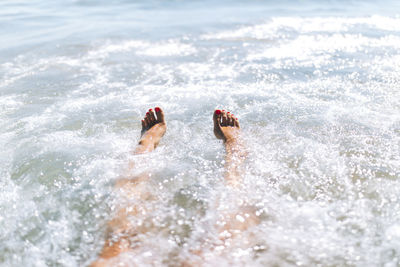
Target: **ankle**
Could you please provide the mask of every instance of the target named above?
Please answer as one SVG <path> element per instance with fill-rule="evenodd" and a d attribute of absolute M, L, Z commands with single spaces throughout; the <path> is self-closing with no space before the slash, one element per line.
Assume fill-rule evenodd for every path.
<path fill-rule="evenodd" d="M 236 137 L 227 137 L 224 141 L 225 145 L 228 146 L 233 146 L 237 144 L 238 142 Z"/>
<path fill-rule="evenodd" d="M 224 145 L 225 143 L 225 148 L 228 153 L 234 153 L 240 150 L 240 144 L 236 138 L 232 138 L 225 140 Z"/>
<path fill-rule="evenodd" d="M 149 140 L 145 139 L 141 139 L 138 144 L 137 148 L 135 149 L 135 153 L 139 154 L 141 153 L 150 152 L 154 150 L 155 146 L 154 142 L 150 142 Z"/>

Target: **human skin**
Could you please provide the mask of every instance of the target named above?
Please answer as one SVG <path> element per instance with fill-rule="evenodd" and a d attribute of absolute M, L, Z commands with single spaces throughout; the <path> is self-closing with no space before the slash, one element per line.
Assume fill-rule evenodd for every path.
<path fill-rule="evenodd" d="M 215 110 L 213 115 L 214 129 L 214 133 L 217 138 L 223 140 L 226 153 L 225 155 L 224 176 L 227 186 L 233 189 L 237 189 L 242 185 L 243 169 L 243 163 L 247 156 L 247 151 L 242 139 L 239 121 L 233 114 L 224 110 L 219 110 Z M 220 233 L 228 232 L 228 238 L 234 238 L 236 233 L 239 233 L 246 230 L 250 227 L 258 224 L 259 220 L 255 214 L 255 211 L 251 208 L 243 208 L 243 207 L 235 212 L 229 212 L 221 215 L 224 222 L 223 226 L 219 230 Z M 220 239 L 224 240 L 226 239 L 225 235 L 220 235 Z M 238 220 L 236 219 L 239 214 L 244 220 Z"/>
<path fill-rule="evenodd" d="M 212 252 L 217 257 L 224 257 L 229 263 L 230 257 L 230 248 L 232 244 L 242 243 L 241 234 L 251 227 L 259 224 L 259 219 L 256 215 L 255 209 L 247 206 L 237 206 L 232 209 L 220 209 L 220 200 L 218 197 L 214 206 L 218 209 L 215 226 L 218 242 L 202 246 L 201 249 L 190 249 L 191 254 L 197 257 L 188 258 L 182 266 L 202 266 L 207 260 L 205 253 Z M 226 185 L 226 189 L 229 189 L 234 194 L 242 187 L 243 165 L 247 155 L 246 147 L 242 139 L 239 121 L 231 112 L 217 109 L 213 114 L 214 135 L 218 139 L 222 140 L 226 153 L 224 159 L 224 181 Z M 209 264 L 204 265 L 209 266 Z"/>
<path fill-rule="evenodd" d="M 213 115 L 214 129 L 214 133 L 217 138 L 223 140 L 226 152 L 225 159 L 225 172 L 224 176 L 225 180 L 228 185 L 236 187 L 241 184 L 241 173 L 240 168 L 246 156 L 246 151 L 244 148 L 240 135 L 240 127 L 239 120 L 231 113 L 224 110 L 215 110 Z"/>
<path fill-rule="evenodd" d="M 135 204 L 126 205 L 122 204 L 118 208 L 116 214 L 108 223 L 108 237 L 98 259 L 90 265 L 93 267 L 114 266 L 129 266 L 129 263 L 122 261 L 119 256 L 126 252 L 134 254 L 136 246 L 130 243 L 130 239 L 139 233 L 144 233 L 151 230 L 142 226 L 134 225 L 130 218 L 148 212 L 143 206 Z M 247 154 L 246 150 L 241 138 L 240 127 L 238 119 L 232 114 L 224 110 L 215 110 L 213 115 L 214 131 L 216 138 L 223 140 L 226 152 L 224 166 L 225 170 L 224 177 L 227 187 L 234 189 L 239 188 L 242 182 L 242 166 Z M 154 112 L 151 108 L 146 114 L 142 122 L 141 138 L 133 154 L 144 154 L 152 152 L 157 146 L 166 131 L 166 124 L 163 110 L 157 106 Z M 244 209 L 240 207 L 237 211 L 230 211 L 219 215 L 224 224 L 216 226 L 218 230 L 220 240 L 227 244 L 237 236 L 237 234 L 246 230 L 250 227 L 259 223 L 258 219 L 253 210 Z M 152 199 L 151 194 L 147 192 L 145 188 L 150 178 L 148 174 L 142 174 L 134 177 L 128 175 L 124 178 L 120 179 L 116 182 L 115 189 L 123 198 L 130 200 L 136 199 L 138 203 L 148 201 Z M 189 259 L 181 263 L 181 266 L 201 266 L 204 259 L 203 251 L 195 250 L 189 250 L 194 254 L 200 257 L 201 261 L 194 261 Z M 128 173 L 136 168 L 134 162 L 129 163 Z M 238 221 L 237 215 L 247 219 Z M 213 246 L 209 249 L 213 250 Z"/>
<path fill-rule="evenodd" d="M 118 257 L 121 253 L 128 252 L 134 252 L 134 248 L 130 241 L 130 237 L 134 236 L 139 232 L 145 232 L 149 230 L 132 224 L 129 218 L 145 211 L 143 207 L 138 205 L 121 205 L 113 218 L 108 222 L 108 237 L 100 254 L 98 259 L 89 266 L 93 267 L 114 266 L 125 266 L 123 262 L 118 262 Z M 162 108 L 156 107 L 154 112 L 151 108 L 146 114 L 141 122 L 142 124 L 141 136 L 137 146 L 132 154 L 143 154 L 152 152 L 157 146 L 165 133 L 167 128 Z M 138 176 L 123 178 L 118 180 L 115 185 L 115 190 L 119 193 L 120 197 L 127 199 L 136 199 L 140 201 L 144 201 L 151 199 L 151 195 L 144 189 L 149 178 L 149 174 L 142 174 Z M 129 162 L 128 172 L 135 168 L 134 162 Z"/>

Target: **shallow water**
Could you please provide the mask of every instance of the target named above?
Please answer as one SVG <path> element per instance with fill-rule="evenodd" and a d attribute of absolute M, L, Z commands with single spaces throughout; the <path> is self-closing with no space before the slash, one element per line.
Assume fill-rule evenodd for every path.
<path fill-rule="evenodd" d="M 93 261 L 103 245 L 107 223 L 116 201 L 112 189 L 114 183 L 123 173 L 131 159 L 153 176 L 148 189 L 159 198 L 144 204 L 151 212 L 133 219 L 139 224 L 151 224 L 153 229 L 135 240 L 141 247 L 129 262 L 165 266 L 202 261 L 206 266 L 397 266 L 400 261 L 400 154 L 400 93 L 399 89 L 400 55 L 399 4 L 391 0 L 379 3 L 355 1 L 249 1 L 244 4 L 238 1 L 82 1 L 1 1 L 0 6 L 0 32 L 3 38 L 0 47 L 0 145 L 0 263 L 4 266 L 84 266 Z M 237 191 L 230 190 L 223 182 L 223 146 L 212 134 L 212 113 L 215 108 L 231 109 L 240 120 L 249 154 L 245 166 L 243 186 Z M 161 106 L 165 110 L 168 129 L 158 149 L 147 158 L 130 156 L 140 134 L 140 120 L 149 107 Z M 218 243 L 216 227 L 220 214 L 240 207 L 254 209 L 261 223 L 244 232 L 229 244 Z M 203 259 L 190 252 L 197 249 L 203 250 Z"/>

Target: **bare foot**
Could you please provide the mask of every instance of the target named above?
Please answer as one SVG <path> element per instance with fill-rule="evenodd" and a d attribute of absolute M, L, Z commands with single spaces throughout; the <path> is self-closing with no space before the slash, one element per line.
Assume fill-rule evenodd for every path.
<path fill-rule="evenodd" d="M 142 122 L 142 127 L 141 136 L 138 147 L 135 152 L 138 153 L 150 152 L 150 151 L 154 150 L 165 133 L 166 131 L 166 125 L 162 108 L 156 107 L 155 112 L 151 109 L 147 112 L 144 118 L 141 122 Z"/>
<path fill-rule="evenodd" d="M 226 110 L 215 110 L 213 117 L 214 125 L 214 133 L 217 138 L 220 139 L 224 140 L 224 142 L 231 142 L 231 141 L 235 142 L 238 137 L 240 127 L 238 119 L 232 114 L 229 112 L 224 111 Z"/>

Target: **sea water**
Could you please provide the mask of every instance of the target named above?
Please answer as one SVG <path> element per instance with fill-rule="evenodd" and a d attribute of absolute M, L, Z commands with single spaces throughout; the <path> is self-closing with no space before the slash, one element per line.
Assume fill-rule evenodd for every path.
<path fill-rule="evenodd" d="M 173 0 L 127 1 L 84 0 L 48 1 L 5 0 L 0 2 L 0 253 L 0 266 L 85 266 L 94 260 L 104 244 L 107 224 L 115 210 L 114 183 L 125 171 L 129 162 L 136 162 L 136 171 L 151 174 L 148 188 L 155 197 L 147 204 L 149 212 L 132 219 L 139 224 L 150 223 L 153 230 L 138 235 L 136 253 L 129 261 L 136 265 L 175 266 L 185 263 L 202 263 L 208 266 L 398 266 L 400 262 L 400 19 L 400 5 L 395 1 L 312 1 L 308 0 L 264 1 L 260 0 L 184 1 Z M 239 118 L 248 155 L 243 167 L 242 186 L 232 191 L 224 182 L 224 151 L 222 143 L 212 135 L 212 112 L 217 108 L 231 111 Z M 140 136 L 140 121 L 147 109 L 161 106 L 165 111 L 168 130 L 158 148 L 151 155 L 137 157 L 131 154 Z M 251 209 L 260 221 L 227 243 L 222 243 L 217 228 L 221 212 Z M 238 213 L 235 220 L 246 221 L 246 214 Z"/>

